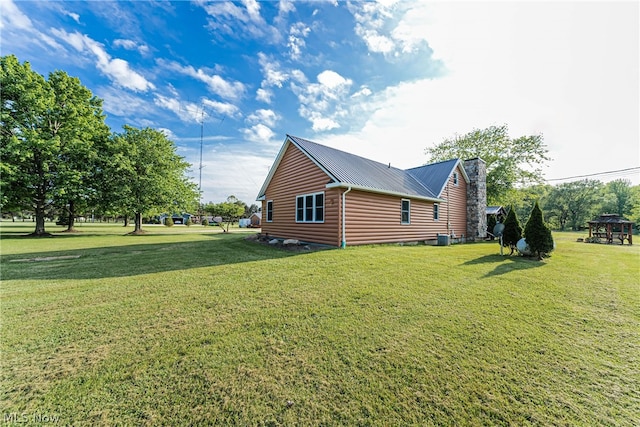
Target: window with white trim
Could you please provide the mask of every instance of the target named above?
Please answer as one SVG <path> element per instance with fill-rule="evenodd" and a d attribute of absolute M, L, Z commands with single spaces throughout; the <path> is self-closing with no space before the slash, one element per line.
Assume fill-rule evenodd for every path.
<path fill-rule="evenodd" d="M 296 222 L 324 222 L 324 192 L 302 195 L 296 197 Z"/>
<path fill-rule="evenodd" d="M 271 200 L 266 202 L 266 221 L 268 222 L 272 222 L 273 220 L 273 201 Z"/>
<path fill-rule="evenodd" d="M 458 174 L 459 173 L 455 172 L 453 174 L 453 184 L 456 186 L 458 186 L 459 181 Z"/>
<path fill-rule="evenodd" d="M 433 205 L 433 217 L 434 221 L 438 221 L 439 219 L 439 203 L 438 205 L 437 203 Z"/>
<path fill-rule="evenodd" d="M 410 200 L 406 199 L 402 199 L 401 204 L 401 223 L 404 224 L 410 224 Z"/>

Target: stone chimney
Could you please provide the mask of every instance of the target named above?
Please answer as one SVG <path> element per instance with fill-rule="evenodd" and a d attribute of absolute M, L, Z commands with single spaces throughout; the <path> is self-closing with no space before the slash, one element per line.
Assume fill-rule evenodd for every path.
<path fill-rule="evenodd" d="M 480 158 L 469 159 L 464 161 L 464 167 L 469 179 L 467 186 L 467 237 L 468 241 L 483 240 L 486 236 L 486 230 L 487 226 L 486 213 L 487 202 L 486 193 L 486 163 Z"/>

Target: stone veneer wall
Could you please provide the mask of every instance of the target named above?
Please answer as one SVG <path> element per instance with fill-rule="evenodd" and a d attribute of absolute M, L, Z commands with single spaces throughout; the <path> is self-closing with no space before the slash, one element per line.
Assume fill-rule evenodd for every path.
<path fill-rule="evenodd" d="M 487 201 L 486 194 L 486 164 L 482 159 L 478 158 L 468 160 L 464 161 L 464 167 L 470 181 L 467 186 L 467 237 L 468 241 L 481 240 L 485 238 L 487 225 L 486 214 Z"/>

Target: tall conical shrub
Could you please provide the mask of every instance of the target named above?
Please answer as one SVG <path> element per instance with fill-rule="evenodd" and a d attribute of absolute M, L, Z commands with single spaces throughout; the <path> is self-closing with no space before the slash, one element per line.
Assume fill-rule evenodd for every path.
<path fill-rule="evenodd" d="M 510 256 L 516 250 L 516 246 L 518 241 L 522 238 L 522 233 L 523 229 L 520 223 L 513 205 L 511 205 L 508 213 L 506 218 L 504 222 L 504 228 L 502 240 L 503 247 L 508 247 L 511 249 Z"/>
<path fill-rule="evenodd" d="M 524 235 L 526 242 L 530 249 L 531 253 L 537 255 L 538 259 L 541 259 L 553 251 L 553 239 L 551 233 L 551 231 L 544 222 L 543 215 L 537 201 L 536 200 L 534 207 L 526 224 L 524 230 Z"/>
<path fill-rule="evenodd" d="M 493 234 L 495 225 L 497 224 L 496 217 L 495 215 L 488 215 L 487 224 L 487 230 L 490 234 L 489 235 L 491 240 L 493 240 L 496 238 Z"/>

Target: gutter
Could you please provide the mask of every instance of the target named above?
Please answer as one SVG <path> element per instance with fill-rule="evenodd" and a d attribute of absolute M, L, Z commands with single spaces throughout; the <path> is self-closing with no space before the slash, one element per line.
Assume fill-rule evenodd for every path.
<path fill-rule="evenodd" d="M 346 191 L 342 193 L 342 238 L 341 247 L 342 249 L 346 248 L 346 194 L 350 192 L 353 189 L 350 185 Z"/>

